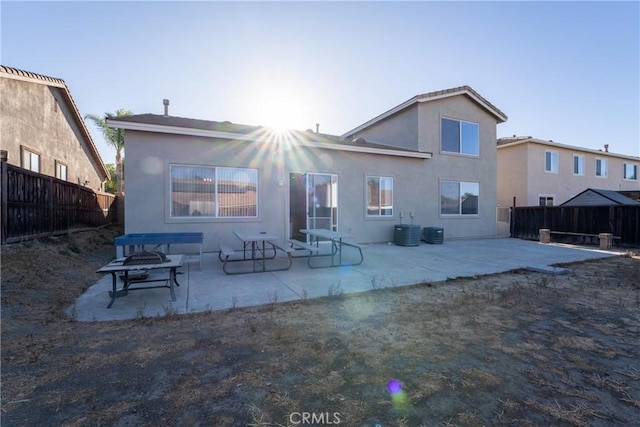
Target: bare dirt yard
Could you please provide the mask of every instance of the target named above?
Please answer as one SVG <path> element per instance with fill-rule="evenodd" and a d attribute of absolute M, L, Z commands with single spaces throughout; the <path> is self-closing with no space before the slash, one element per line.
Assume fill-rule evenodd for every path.
<path fill-rule="evenodd" d="M 105 228 L 2 247 L 1 426 L 335 426 L 454 426 L 508 425 L 635 426 L 640 418 L 640 259 L 630 255 L 568 265 L 572 273 L 558 276 L 522 271 L 393 289 L 375 289 L 359 295 L 334 295 L 319 299 L 190 315 L 177 315 L 112 322 L 78 322 L 63 312 L 97 277 L 94 271 L 113 257 L 113 239 L 121 230 Z"/>

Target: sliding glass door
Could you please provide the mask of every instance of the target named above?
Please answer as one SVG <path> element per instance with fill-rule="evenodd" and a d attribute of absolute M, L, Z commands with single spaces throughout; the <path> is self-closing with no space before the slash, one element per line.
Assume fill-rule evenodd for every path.
<path fill-rule="evenodd" d="M 290 234 L 292 239 L 306 241 L 306 236 L 298 230 L 307 228 L 324 229 L 337 231 L 338 185 L 338 176 L 333 174 L 307 173 L 290 173 Z"/>

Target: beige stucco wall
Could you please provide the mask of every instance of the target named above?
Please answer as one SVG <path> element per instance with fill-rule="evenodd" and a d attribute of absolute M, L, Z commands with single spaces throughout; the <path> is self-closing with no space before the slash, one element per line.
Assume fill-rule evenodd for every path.
<path fill-rule="evenodd" d="M 125 167 L 127 182 L 125 224 L 127 233 L 148 232 L 201 231 L 205 233 L 205 251 L 217 251 L 219 242 L 236 246 L 238 242 L 231 232 L 238 228 L 276 233 L 283 240 L 289 238 L 289 173 L 294 172 L 314 172 L 338 175 L 338 229 L 350 233 L 360 242 L 387 242 L 393 240 L 394 225 L 400 223 L 400 212 L 404 216 L 402 223 L 445 228 L 445 239 L 496 236 L 496 120 L 466 99 L 437 102 L 446 104 L 449 117 L 480 123 L 480 156 L 476 158 L 440 153 L 439 113 L 428 109 L 423 113 L 427 124 L 420 126 L 421 144 L 434 149 L 433 159 L 419 159 L 301 147 L 296 145 L 276 147 L 271 143 L 230 141 L 207 138 L 126 130 L 127 161 Z M 254 219 L 169 218 L 169 168 L 172 163 L 179 164 L 248 167 L 258 168 L 258 217 Z M 440 216 L 440 183 L 442 179 L 480 182 L 480 203 L 478 215 L 451 218 Z M 394 178 L 394 216 L 389 218 L 367 218 L 365 206 L 365 176 L 389 176 Z"/>
<path fill-rule="evenodd" d="M 404 149 L 418 150 L 419 146 L 419 108 L 415 105 L 384 119 L 386 120 L 374 124 L 358 133 L 358 136 L 364 138 L 368 141 L 396 147 Z"/>
<path fill-rule="evenodd" d="M 523 206 L 528 204 L 527 197 L 527 175 L 528 171 L 527 154 L 527 145 L 518 145 L 504 149 L 497 149 L 497 195 L 499 205 L 503 207 L 513 206 L 514 202 L 512 198 L 516 197 L 516 206 Z"/>
<path fill-rule="evenodd" d="M 239 228 L 256 231 L 267 231 L 277 234 L 283 240 L 289 238 L 289 172 L 318 172 L 338 175 L 338 229 L 350 233 L 360 242 L 385 242 L 393 239 L 393 225 L 398 222 L 399 210 L 394 217 L 369 219 L 365 214 L 365 175 L 394 177 L 394 202 L 401 205 L 407 217 L 405 223 L 409 222 L 408 211 L 424 212 L 425 200 L 434 196 L 426 193 L 423 200 L 406 186 L 414 184 L 414 177 L 425 169 L 428 159 L 388 158 L 374 154 L 337 153 L 327 150 L 294 147 L 274 148 L 272 144 L 248 142 L 234 142 L 207 138 L 126 131 L 127 159 L 125 166 L 127 181 L 125 223 L 126 233 L 145 232 L 200 231 L 205 232 L 205 251 L 217 251 L 219 242 L 237 247 L 238 242 L 231 232 Z M 258 217 L 249 219 L 209 218 L 191 218 L 171 219 L 169 211 L 169 169 L 171 164 L 249 167 L 258 168 Z"/>
<path fill-rule="evenodd" d="M 96 166 L 82 138 L 81 134 L 65 101 L 62 89 L 42 84 L 0 77 L 0 146 L 8 152 L 8 163 L 21 166 L 21 147 L 23 146 L 40 155 L 40 173 L 55 177 L 55 162 L 58 161 L 67 165 L 67 180 L 74 183 L 89 181 L 87 185 L 95 191 L 101 191 L 103 179 L 98 172 L 100 168 Z"/>
<path fill-rule="evenodd" d="M 446 234 L 455 237 L 496 236 L 496 209 L 497 205 L 496 184 L 497 180 L 496 169 L 496 119 L 485 110 L 465 96 L 456 96 L 419 104 L 420 114 L 420 139 L 419 146 L 421 151 L 433 152 L 428 175 L 439 200 L 440 180 L 449 180 L 478 182 L 480 186 L 479 199 L 479 216 L 441 217 L 439 204 L 431 204 L 430 209 L 430 216 L 437 216 L 439 225 L 444 228 Z M 448 153 L 441 150 L 441 133 L 440 126 L 442 117 L 472 122 L 479 124 L 479 156 Z"/>
<path fill-rule="evenodd" d="M 499 201 L 508 200 L 516 196 L 518 206 L 538 206 L 540 195 L 553 196 L 555 205 L 559 205 L 589 188 L 611 190 L 640 190 L 640 181 L 623 180 L 623 163 L 629 163 L 636 164 L 640 172 L 640 160 L 605 152 L 595 152 L 574 147 L 570 148 L 551 143 L 547 144 L 529 142 L 507 146 L 498 147 L 499 183 L 498 187 Z M 558 152 L 558 173 L 546 172 L 544 168 L 545 164 L 545 154 L 546 150 Z M 583 176 L 573 175 L 573 154 L 584 156 L 585 171 Z M 608 177 L 596 177 L 595 172 L 595 166 L 596 158 L 607 159 Z M 526 159 L 526 168 L 519 170 L 518 166 L 521 162 L 524 155 Z"/>

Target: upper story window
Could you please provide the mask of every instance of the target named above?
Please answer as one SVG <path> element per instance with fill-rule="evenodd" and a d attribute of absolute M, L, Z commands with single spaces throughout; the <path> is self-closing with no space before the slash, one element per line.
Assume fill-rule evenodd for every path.
<path fill-rule="evenodd" d="M 607 160 L 605 159 L 601 159 L 597 158 L 595 161 L 595 175 L 598 177 L 607 177 Z"/>
<path fill-rule="evenodd" d="M 440 202 L 440 211 L 441 215 L 477 215 L 479 212 L 479 183 L 475 182 L 441 181 L 440 192 L 441 201 Z"/>
<path fill-rule="evenodd" d="M 545 150 L 545 172 L 554 173 L 558 173 L 558 153 L 557 151 Z"/>
<path fill-rule="evenodd" d="M 40 172 L 40 154 L 39 154 L 24 147 L 22 147 L 22 168 L 35 172 Z"/>
<path fill-rule="evenodd" d="M 465 154 L 475 156 L 479 156 L 479 125 L 475 123 L 445 118 L 441 118 L 441 147 L 442 151 L 447 152 Z"/>
<path fill-rule="evenodd" d="M 638 169 L 636 164 L 627 163 L 623 163 L 623 179 L 628 180 L 636 180 L 638 179 L 637 170 Z"/>
<path fill-rule="evenodd" d="M 584 176 L 585 158 L 584 156 L 580 155 L 574 155 L 573 158 L 573 174 L 579 176 Z"/>
<path fill-rule="evenodd" d="M 384 177 L 366 176 L 366 194 L 367 202 L 366 211 L 367 216 L 393 216 L 393 177 Z"/>
<path fill-rule="evenodd" d="M 56 178 L 67 181 L 67 165 L 63 163 L 57 161 L 55 162 Z"/>
<path fill-rule="evenodd" d="M 546 206 L 554 206 L 554 196 L 550 195 L 539 195 L 539 206 L 543 207 Z"/>
<path fill-rule="evenodd" d="M 257 169 L 195 166 L 181 165 L 170 165 L 171 182 L 170 189 L 171 218 L 200 217 L 220 218 L 225 217 L 241 218 L 246 217 L 257 217 Z"/>

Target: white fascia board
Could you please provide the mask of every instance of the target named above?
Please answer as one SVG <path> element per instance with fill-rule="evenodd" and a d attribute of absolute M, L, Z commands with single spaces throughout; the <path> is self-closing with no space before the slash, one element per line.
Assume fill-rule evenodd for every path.
<path fill-rule="evenodd" d="M 492 114 L 503 122 L 506 122 L 508 118 L 503 114 L 481 99 L 479 98 L 473 93 L 467 90 L 461 91 L 463 92 L 453 94 L 449 94 L 449 96 L 461 94 L 466 94 L 478 103 L 484 108 L 488 111 L 492 113 Z M 424 101 L 432 100 L 441 98 L 446 96 L 438 96 L 433 98 L 425 99 Z"/>
<path fill-rule="evenodd" d="M 432 153 L 426 152 L 418 152 L 406 151 L 382 148 L 362 146 L 358 146 L 335 144 L 329 144 L 309 142 L 303 142 L 300 146 L 315 148 L 334 150 L 363 153 L 372 154 L 377 154 L 398 157 L 404 157 L 424 159 L 428 159 L 432 158 Z"/>
<path fill-rule="evenodd" d="M 264 140 L 264 138 L 259 135 L 244 134 L 180 127 L 119 121 L 111 119 L 107 119 L 108 127 L 129 130 L 148 132 L 194 136 L 252 142 Z M 415 152 L 373 147 L 344 145 L 340 144 L 299 141 L 299 145 L 305 147 L 332 150 L 354 152 L 383 155 L 398 157 L 403 157 L 423 159 L 430 159 L 433 153 L 425 152 Z"/>
<path fill-rule="evenodd" d="M 498 150 L 519 145 L 531 143 L 553 148 L 553 147 L 567 150 L 577 152 L 590 153 L 602 157 L 612 157 L 624 159 L 638 162 L 640 161 L 640 157 L 638 157 L 592 149 L 588 148 L 575 146 L 532 138 L 531 139 L 521 140 L 499 145 L 496 146 Z"/>
<path fill-rule="evenodd" d="M 192 128 L 161 125 L 120 121 L 111 119 L 107 119 L 107 123 L 110 128 L 116 128 L 130 130 L 149 132 L 175 134 L 193 136 L 197 136 L 245 141 L 256 141 L 260 139 L 256 135 L 235 133 Z"/>

